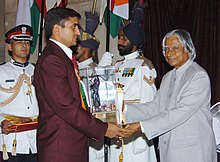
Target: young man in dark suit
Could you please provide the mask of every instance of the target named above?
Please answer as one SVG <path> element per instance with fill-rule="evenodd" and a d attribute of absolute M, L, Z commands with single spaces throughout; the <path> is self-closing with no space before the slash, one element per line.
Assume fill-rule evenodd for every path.
<path fill-rule="evenodd" d="M 93 117 L 89 112 L 84 110 L 81 105 L 81 101 L 79 85 L 79 77 L 77 71 L 78 71 L 75 59 L 70 48 L 68 47 L 75 45 L 79 34 L 80 36 L 79 27 L 80 14 L 73 10 L 68 8 L 54 8 L 47 12 L 45 20 L 45 32 L 48 41 L 42 55 L 37 62 L 35 72 L 35 82 L 37 95 L 39 103 L 39 123 L 37 139 L 38 139 L 38 157 L 40 162 L 88 162 L 88 138 L 95 140 L 100 140 L 105 136 L 112 138 L 115 137 L 125 137 L 127 132 L 126 130 L 122 129 L 111 123 L 105 123 Z"/>

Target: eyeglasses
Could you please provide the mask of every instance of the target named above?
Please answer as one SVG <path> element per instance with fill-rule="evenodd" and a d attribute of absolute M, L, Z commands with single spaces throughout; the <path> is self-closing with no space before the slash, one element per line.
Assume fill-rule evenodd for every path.
<path fill-rule="evenodd" d="M 176 44 L 178 45 L 168 46 L 163 46 L 163 51 L 166 53 L 171 51 L 175 52 L 179 52 L 182 48 L 183 46 L 180 44 Z"/>

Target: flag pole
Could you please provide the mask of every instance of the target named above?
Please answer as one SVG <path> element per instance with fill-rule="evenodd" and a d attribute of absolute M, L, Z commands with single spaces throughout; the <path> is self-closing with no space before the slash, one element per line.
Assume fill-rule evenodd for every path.
<path fill-rule="evenodd" d="M 40 57 L 42 53 L 42 44 L 43 30 L 43 26 L 44 12 L 45 0 L 42 0 L 41 7 L 41 12 L 40 27 L 39 41 L 38 56 L 39 57 Z"/>
<path fill-rule="evenodd" d="M 92 14 L 96 13 L 95 12 L 97 2 L 97 0 L 95 0 L 93 1 Z"/>
<path fill-rule="evenodd" d="M 106 6 L 107 12 L 107 24 L 106 27 L 107 25 L 106 38 L 106 51 L 109 52 L 110 37 L 110 0 L 107 0 L 107 8 Z"/>
<path fill-rule="evenodd" d="M 106 6 L 107 17 L 106 32 L 106 52 L 109 52 L 110 36 L 110 0 L 107 0 L 107 8 Z M 108 158 L 110 145 L 110 138 L 106 137 L 104 137 L 104 162 L 108 162 Z"/>

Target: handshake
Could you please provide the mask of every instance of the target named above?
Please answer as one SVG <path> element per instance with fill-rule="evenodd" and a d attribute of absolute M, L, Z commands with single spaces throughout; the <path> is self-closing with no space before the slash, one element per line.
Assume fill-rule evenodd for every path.
<path fill-rule="evenodd" d="M 135 133 L 141 130 L 140 122 L 134 122 L 136 123 L 127 124 L 124 128 L 120 127 L 121 126 L 116 124 L 110 123 L 108 123 L 108 126 L 105 136 L 111 138 L 125 138 L 129 137 Z"/>

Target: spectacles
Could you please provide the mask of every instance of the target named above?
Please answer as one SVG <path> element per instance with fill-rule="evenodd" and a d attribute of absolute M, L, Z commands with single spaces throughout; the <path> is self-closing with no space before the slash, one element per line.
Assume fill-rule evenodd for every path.
<path fill-rule="evenodd" d="M 182 48 L 183 46 L 180 44 L 176 44 L 178 45 L 169 46 L 171 47 L 167 46 L 163 46 L 163 51 L 166 53 L 171 51 L 175 52 L 179 52 Z"/>

